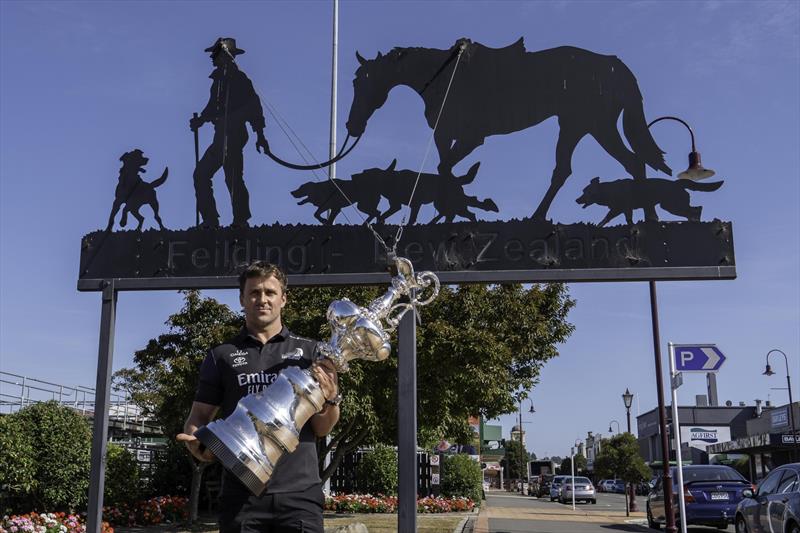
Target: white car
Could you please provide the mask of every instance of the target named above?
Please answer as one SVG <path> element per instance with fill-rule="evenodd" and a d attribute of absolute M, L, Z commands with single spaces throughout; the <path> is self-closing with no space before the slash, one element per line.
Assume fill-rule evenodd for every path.
<path fill-rule="evenodd" d="M 560 499 L 561 495 L 561 489 L 562 485 L 566 482 L 567 478 L 572 477 L 570 476 L 559 475 L 554 477 L 551 483 L 550 488 L 550 502 Z"/>
<path fill-rule="evenodd" d="M 573 477 L 567 476 L 561 488 L 560 494 L 560 498 L 561 503 L 566 503 L 573 499 L 573 489 L 575 501 L 584 501 L 588 503 L 596 504 L 596 498 L 595 489 L 590 480 L 585 477 L 574 477 L 574 490 L 573 487 Z"/>

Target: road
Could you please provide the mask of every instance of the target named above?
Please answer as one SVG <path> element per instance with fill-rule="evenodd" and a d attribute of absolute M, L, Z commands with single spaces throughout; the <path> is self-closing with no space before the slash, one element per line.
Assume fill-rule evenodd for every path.
<path fill-rule="evenodd" d="M 626 518 L 624 496 L 620 494 L 598 494 L 597 504 L 576 504 L 576 510 L 572 511 L 571 504 L 564 505 L 557 502 L 498 491 L 490 491 L 487 495 L 487 499 L 473 528 L 473 533 L 571 533 L 626 532 L 644 533 L 653 531 L 647 527 L 644 513 L 645 497 L 636 497 L 641 511 Z M 721 533 L 725 530 L 701 527 L 689 527 L 689 533 Z"/>

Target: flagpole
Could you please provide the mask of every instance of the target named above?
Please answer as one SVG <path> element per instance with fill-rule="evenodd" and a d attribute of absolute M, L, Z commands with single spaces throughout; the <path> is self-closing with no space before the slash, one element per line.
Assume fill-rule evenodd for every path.
<path fill-rule="evenodd" d="M 337 109 L 338 52 L 338 0 L 333 0 L 333 28 L 332 51 L 332 75 L 331 98 L 330 125 L 330 134 L 329 159 L 333 159 L 336 155 L 336 133 Z M 329 165 L 329 176 L 331 179 L 335 178 L 336 163 Z"/>

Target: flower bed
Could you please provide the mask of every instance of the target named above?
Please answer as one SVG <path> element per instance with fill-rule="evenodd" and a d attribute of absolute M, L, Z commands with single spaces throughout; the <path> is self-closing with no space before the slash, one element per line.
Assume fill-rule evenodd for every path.
<path fill-rule="evenodd" d="M 33 513 L 28 514 L 4 516 L 0 522 L 0 533 L 85 533 L 86 529 L 84 517 L 75 514 L 57 513 Z M 102 529 L 103 533 L 113 533 L 113 529 L 108 522 L 103 522 Z"/>
<path fill-rule="evenodd" d="M 362 494 L 344 494 L 326 497 L 324 510 L 339 513 L 397 513 L 398 497 L 392 496 Z M 439 497 L 425 497 L 417 499 L 417 509 L 419 513 L 441 513 L 470 511 L 475 508 L 475 504 L 470 498 L 456 497 L 451 498 Z"/>
<path fill-rule="evenodd" d="M 104 507 L 102 533 L 114 533 L 113 526 L 145 526 L 184 521 L 188 519 L 188 501 L 186 497 L 164 496 L 141 501 L 131 505 L 121 505 L 113 507 Z M 30 513 L 23 515 L 4 516 L 0 522 L 0 533 L 86 533 L 85 512 L 80 515 L 61 513 Z"/>
<path fill-rule="evenodd" d="M 104 507 L 103 517 L 113 525 L 132 526 L 140 526 L 155 525 L 163 523 L 171 523 L 184 521 L 188 519 L 188 501 L 186 497 L 172 496 L 161 496 L 138 502 L 132 505 L 122 505 L 114 507 Z"/>

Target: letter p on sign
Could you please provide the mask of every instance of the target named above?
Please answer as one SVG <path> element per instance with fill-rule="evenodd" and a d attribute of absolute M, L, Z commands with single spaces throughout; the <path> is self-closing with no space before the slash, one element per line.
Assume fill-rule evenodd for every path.
<path fill-rule="evenodd" d="M 681 363 L 681 367 L 685 367 L 686 364 L 694 358 L 694 356 L 693 352 L 689 351 L 680 351 L 680 355 L 679 353 Z"/>

